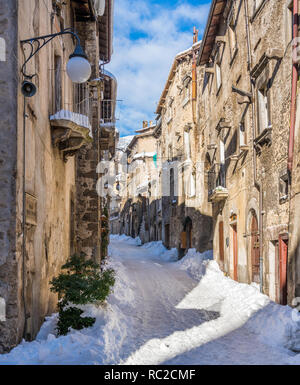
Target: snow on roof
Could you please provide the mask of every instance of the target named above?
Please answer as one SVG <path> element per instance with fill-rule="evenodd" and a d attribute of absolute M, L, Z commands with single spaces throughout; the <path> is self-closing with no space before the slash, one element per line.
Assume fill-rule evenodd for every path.
<path fill-rule="evenodd" d="M 138 153 L 134 155 L 133 159 L 136 159 L 149 157 L 153 157 L 157 154 L 154 152 L 141 152 L 143 153 Z"/>
<path fill-rule="evenodd" d="M 176 58 L 180 56 L 184 55 L 190 52 L 193 48 L 198 48 L 196 47 L 200 46 L 201 42 L 201 40 L 195 43 L 189 48 L 186 50 L 178 53 L 175 58 Z"/>
<path fill-rule="evenodd" d="M 126 149 L 134 137 L 134 135 L 130 135 L 132 136 L 127 136 L 119 138 L 118 144 L 117 145 L 117 149 L 124 150 Z"/>

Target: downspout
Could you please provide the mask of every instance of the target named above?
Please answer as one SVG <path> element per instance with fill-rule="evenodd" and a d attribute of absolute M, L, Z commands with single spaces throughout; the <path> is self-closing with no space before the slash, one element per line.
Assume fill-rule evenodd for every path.
<path fill-rule="evenodd" d="M 194 127 L 196 124 L 196 112 L 197 92 L 197 59 L 195 50 L 193 47 L 192 71 L 192 112 Z M 197 43 L 198 39 L 198 32 L 194 26 L 194 33 L 193 44 Z"/>
<path fill-rule="evenodd" d="M 253 82 L 252 82 L 250 73 L 252 65 L 251 50 L 250 36 L 249 25 L 249 17 L 247 1 L 244 1 L 245 16 L 246 34 L 247 38 L 248 60 L 248 69 L 250 78 L 250 82 L 252 97 L 252 118 L 253 122 L 252 125 L 253 147 L 253 165 L 254 187 L 258 190 L 259 194 L 259 236 L 260 266 L 260 291 L 263 292 L 263 214 L 263 189 L 257 178 L 257 164 L 256 160 L 257 154 L 256 148 L 254 144 L 254 140 L 256 133 L 255 105 L 254 100 L 255 91 Z"/>
<path fill-rule="evenodd" d="M 294 145 L 295 125 L 296 119 L 296 115 L 297 93 L 298 69 L 298 63 L 295 61 L 293 61 L 292 80 L 291 108 L 291 117 L 289 137 L 288 160 L 288 169 L 290 176 L 291 181 L 293 165 Z M 298 0 L 294 0 L 293 5 L 293 44 L 292 48 L 294 53 L 297 48 L 298 43 L 296 39 L 298 36 Z"/>
<path fill-rule="evenodd" d="M 298 37 L 298 28 L 299 24 L 298 15 L 298 0 L 293 0 L 293 32 L 292 55 L 293 59 L 292 78 L 291 101 L 291 109 L 290 128 L 289 135 L 288 158 L 288 163 L 287 167 L 288 169 L 290 190 L 289 209 L 289 226 L 288 230 L 290 235 L 291 235 L 293 219 L 291 212 L 293 211 L 291 207 L 292 203 L 291 197 L 293 192 L 292 189 L 292 177 L 294 154 L 294 149 L 295 131 L 297 108 L 297 94 L 298 72 L 298 64 L 294 58 L 294 52 L 296 52 L 298 45 L 296 38 Z M 293 277 L 290 281 L 294 282 L 293 292 L 295 297 L 295 281 L 296 283 L 295 264 L 293 269 L 288 269 L 287 273 Z M 289 248 L 293 249 L 292 248 L 291 241 L 293 240 L 289 236 Z"/>
<path fill-rule="evenodd" d="M 26 111 L 26 99 L 24 95 L 23 99 L 24 103 L 23 108 L 23 159 L 22 182 L 22 190 L 23 188 L 22 195 L 22 231 L 23 235 L 22 244 L 22 278 L 23 282 L 22 287 L 22 294 L 24 317 L 24 324 L 23 337 L 26 341 L 27 325 L 27 316 L 26 297 L 25 293 L 26 275 L 26 116 L 27 118 Z"/>

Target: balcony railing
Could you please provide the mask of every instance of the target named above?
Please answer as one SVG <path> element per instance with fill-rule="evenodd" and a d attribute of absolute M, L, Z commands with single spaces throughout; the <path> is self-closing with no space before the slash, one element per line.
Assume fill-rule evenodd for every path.
<path fill-rule="evenodd" d="M 226 200 L 228 196 L 228 191 L 226 187 L 226 180 L 225 165 L 221 164 L 219 165 L 213 165 L 211 169 L 209 170 L 208 175 L 208 200 L 212 202 L 216 202 Z"/>
<path fill-rule="evenodd" d="M 90 116 L 90 93 L 89 86 L 85 84 L 76 84 L 73 89 L 74 93 L 74 99 L 73 110 L 67 108 L 56 111 L 50 117 L 50 122 L 52 129 L 52 139 L 54 146 L 58 147 L 64 158 L 64 160 L 73 155 L 85 144 L 92 141 L 92 132 Z"/>
<path fill-rule="evenodd" d="M 116 108 L 116 100 L 102 100 L 101 103 L 101 114 L 100 127 L 102 127 L 109 131 L 112 130 L 112 132 L 115 128 L 116 120 L 115 116 Z"/>

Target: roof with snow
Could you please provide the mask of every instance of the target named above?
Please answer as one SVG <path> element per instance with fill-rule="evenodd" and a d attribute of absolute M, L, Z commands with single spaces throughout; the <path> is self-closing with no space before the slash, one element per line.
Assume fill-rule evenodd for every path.
<path fill-rule="evenodd" d="M 129 135 L 131 136 L 127 136 L 119 138 L 119 140 L 117 146 L 117 150 L 120 149 L 118 150 L 123 150 L 125 151 L 127 147 L 131 142 L 134 137 L 134 135 Z"/>

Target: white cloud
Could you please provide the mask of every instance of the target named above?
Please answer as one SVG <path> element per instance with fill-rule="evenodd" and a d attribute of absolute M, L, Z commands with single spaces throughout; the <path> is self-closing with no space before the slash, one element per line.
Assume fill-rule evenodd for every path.
<path fill-rule="evenodd" d="M 121 104 L 120 119 L 118 126 L 121 135 L 129 134 L 140 128 L 143 120 L 153 120 L 155 116 L 156 105 L 163 89 L 173 60 L 177 53 L 186 49 L 192 45 L 192 29 L 194 25 L 200 29 L 201 36 L 206 23 L 209 4 L 195 6 L 188 4 L 187 0 L 180 2 L 171 9 L 143 0 L 136 1 L 130 0 L 116 0 L 115 10 L 114 54 L 108 69 L 115 74 L 118 80 L 118 99 L 124 100 Z M 187 33 L 187 24 L 189 28 Z"/>

